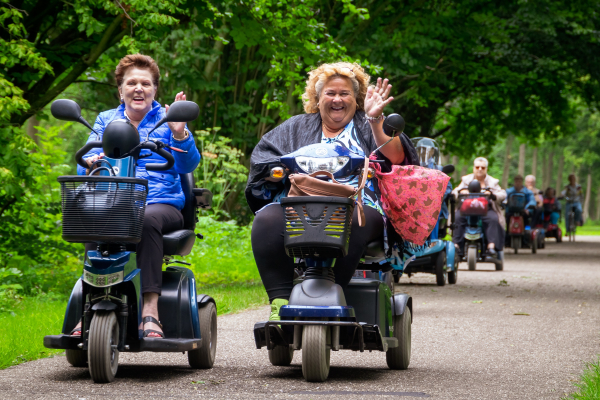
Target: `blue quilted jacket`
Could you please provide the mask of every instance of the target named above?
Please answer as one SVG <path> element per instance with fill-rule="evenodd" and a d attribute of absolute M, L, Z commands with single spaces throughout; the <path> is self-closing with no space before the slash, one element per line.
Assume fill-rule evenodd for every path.
<path fill-rule="evenodd" d="M 185 139 L 180 141 L 174 139 L 168 125 L 166 123 L 150 134 L 150 138 L 159 140 L 173 147 L 189 151 L 186 153 L 172 152 L 175 162 L 174 167 L 165 171 L 147 171 L 145 166 L 149 163 L 164 163 L 166 159 L 154 153 L 148 157 L 137 160 L 136 177 L 148 180 L 149 191 L 146 204 L 162 203 L 171 205 L 180 210 L 184 207 L 185 199 L 181 186 L 179 174 L 191 172 L 199 165 L 200 155 L 191 134 Z M 141 141 L 145 140 L 147 134 L 166 113 L 165 109 L 155 100 L 151 109 L 140 123 L 138 129 Z M 123 103 L 117 108 L 100 113 L 95 122 L 93 128 L 102 135 L 106 126 L 115 119 L 126 119 L 124 114 L 125 108 Z M 100 153 L 103 149 L 93 149 L 83 157 L 87 158 Z M 102 140 L 92 132 L 87 141 Z M 79 175 L 85 174 L 85 169 L 78 165 L 77 170 Z M 142 150 L 140 155 L 152 153 L 148 150 Z M 167 147 L 165 151 L 171 151 Z"/>

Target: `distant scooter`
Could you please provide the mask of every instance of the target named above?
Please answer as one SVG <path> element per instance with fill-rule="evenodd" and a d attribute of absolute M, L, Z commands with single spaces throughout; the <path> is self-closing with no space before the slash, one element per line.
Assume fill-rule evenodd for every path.
<path fill-rule="evenodd" d="M 461 216 L 467 216 L 467 226 L 465 232 L 465 257 L 462 259 L 467 261 L 469 270 L 475 271 L 477 262 L 484 262 L 495 263 L 495 270 L 503 270 L 503 260 L 504 256 L 503 251 L 498 251 L 498 257 L 493 257 L 486 254 L 484 249 L 487 249 L 487 241 L 483 232 L 482 225 L 482 216 L 487 215 L 490 198 L 489 194 L 483 193 L 479 182 L 475 180 L 470 183 L 468 188 L 469 194 L 459 194 L 458 199 L 458 204 Z M 482 190 L 489 190 L 489 187 Z"/>
<path fill-rule="evenodd" d="M 532 253 L 536 255 L 538 248 L 544 247 L 542 242 L 545 236 L 545 231 L 543 227 L 536 227 L 532 229 L 530 226 L 526 226 L 524 218 L 525 214 L 526 195 L 523 193 L 511 193 L 507 199 L 507 211 L 510 215 L 507 232 L 510 247 L 513 248 L 515 254 L 517 254 L 519 249 L 524 248 L 531 248 Z"/>

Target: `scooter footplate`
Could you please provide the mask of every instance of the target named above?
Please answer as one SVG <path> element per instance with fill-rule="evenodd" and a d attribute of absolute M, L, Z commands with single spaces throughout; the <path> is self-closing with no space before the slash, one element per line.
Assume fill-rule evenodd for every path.
<path fill-rule="evenodd" d="M 179 352 L 197 350 L 201 344 L 201 339 L 179 339 L 157 338 L 144 338 L 139 343 L 139 349 L 135 350 L 132 342 L 131 351 L 139 351 L 162 352 Z"/>
<path fill-rule="evenodd" d="M 49 335 L 44 337 L 43 343 L 44 347 L 51 349 L 80 349 L 76 346 L 81 343 L 82 339 L 79 337 L 67 335 Z"/>

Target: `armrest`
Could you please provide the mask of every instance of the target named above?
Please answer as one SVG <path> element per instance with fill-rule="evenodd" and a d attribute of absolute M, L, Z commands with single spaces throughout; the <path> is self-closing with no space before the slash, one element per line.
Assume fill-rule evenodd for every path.
<path fill-rule="evenodd" d="M 213 195 L 208 189 L 200 188 L 193 188 L 192 190 L 196 200 L 196 207 L 204 209 L 210 209 L 212 205 L 212 201 Z"/>

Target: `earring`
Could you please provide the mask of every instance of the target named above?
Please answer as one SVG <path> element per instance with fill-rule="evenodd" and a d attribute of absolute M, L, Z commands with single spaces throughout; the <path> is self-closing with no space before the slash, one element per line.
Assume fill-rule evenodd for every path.
<path fill-rule="evenodd" d="M 124 100 L 123 96 L 121 96 L 120 99 L 121 102 L 125 101 Z"/>

